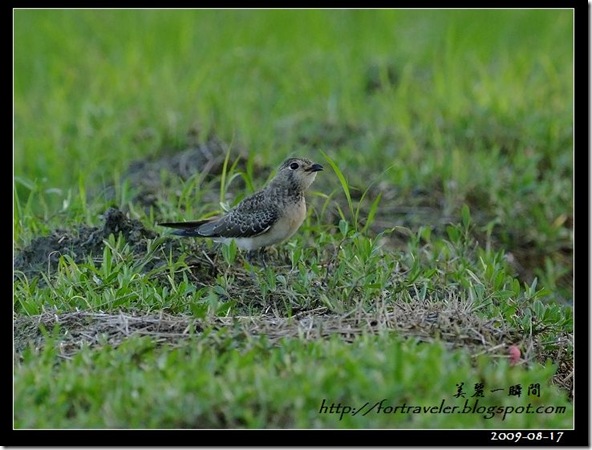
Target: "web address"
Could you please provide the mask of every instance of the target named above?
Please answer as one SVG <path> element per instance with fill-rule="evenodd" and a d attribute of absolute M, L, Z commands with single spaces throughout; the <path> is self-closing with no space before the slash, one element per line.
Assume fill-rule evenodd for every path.
<path fill-rule="evenodd" d="M 371 413 L 378 414 L 482 414 L 483 418 L 490 419 L 500 414 L 503 422 L 508 414 L 566 414 L 566 406 L 533 406 L 530 402 L 525 406 L 479 405 L 479 398 L 473 401 L 465 400 L 464 405 L 446 405 L 446 401 L 444 398 L 439 405 L 427 406 L 409 405 L 405 404 L 393 406 L 388 404 L 386 399 L 373 403 L 367 402 L 360 406 L 355 406 L 339 403 L 330 402 L 323 398 L 318 414 L 339 414 L 341 421 L 344 415 L 349 415 L 354 416 L 358 415 L 365 416 Z"/>

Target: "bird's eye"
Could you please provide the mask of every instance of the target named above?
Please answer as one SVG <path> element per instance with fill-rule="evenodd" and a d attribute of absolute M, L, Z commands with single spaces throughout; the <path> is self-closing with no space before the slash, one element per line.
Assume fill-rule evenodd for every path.
<path fill-rule="evenodd" d="M 299 164 L 295 162 L 294 162 L 292 163 L 291 163 L 289 167 L 291 168 L 289 169 L 295 170 L 299 168 Z"/>

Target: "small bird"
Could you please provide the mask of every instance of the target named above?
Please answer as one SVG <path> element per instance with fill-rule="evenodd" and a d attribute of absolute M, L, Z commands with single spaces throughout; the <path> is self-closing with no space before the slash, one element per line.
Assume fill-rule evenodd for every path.
<path fill-rule="evenodd" d="M 261 190 L 243 200 L 223 216 L 204 220 L 183 222 L 161 223 L 157 225 L 177 229 L 173 234 L 186 237 L 204 237 L 213 238 L 217 241 L 226 242 L 234 238 L 238 247 L 248 251 L 247 258 L 251 259 L 255 252 L 288 239 L 298 230 L 306 216 L 306 205 L 304 193 L 315 179 L 318 172 L 323 170 L 323 166 L 304 158 L 287 158 L 281 165 L 275 177 Z"/>

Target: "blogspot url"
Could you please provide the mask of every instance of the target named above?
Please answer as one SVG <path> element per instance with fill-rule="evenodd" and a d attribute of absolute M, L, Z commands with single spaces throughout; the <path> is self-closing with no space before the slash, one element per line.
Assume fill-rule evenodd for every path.
<path fill-rule="evenodd" d="M 339 414 L 339 420 L 348 415 L 355 416 L 365 416 L 369 414 L 479 414 L 486 419 L 491 419 L 498 415 L 504 421 L 508 415 L 515 414 L 566 414 L 566 406 L 534 406 L 530 403 L 524 406 L 483 405 L 479 404 L 479 399 L 472 400 L 466 399 L 462 405 L 449 405 L 444 398 L 438 405 L 414 405 L 405 403 L 398 405 L 390 405 L 386 399 L 375 402 L 367 402 L 358 406 L 332 402 L 323 398 L 319 410 L 319 414 Z"/>

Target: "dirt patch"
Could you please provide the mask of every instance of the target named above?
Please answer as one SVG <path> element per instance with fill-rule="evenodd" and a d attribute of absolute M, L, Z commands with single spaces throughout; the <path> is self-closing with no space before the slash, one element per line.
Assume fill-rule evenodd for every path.
<path fill-rule="evenodd" d="M 122 177 L 121 182 L 126 183 L 134 194 L 133 201 L 140 206 L 158 208 L 158 201 L 160 194 L 171 188 L 175 184 L 184 181 L 197 174 L 205 181 L 213 179 L 222 173 L 226 155 L 231 150 L 229 145 L 215 137 L 210 137 L 206 142 L 197 143 L 182 151 L 165 150 L 155 158 L 132 161 Z M 237 160 L 237 169 L 246 170 L 247 155 L 239 149 L 238 151 L 233 151 L 228 163 L 232 164 Z M 114 200 L 116 190 L 114 186 L 108 186 L 104 192 L 106 200 Z M 240 186 L 241 179 L 237 179 L 237 186 Z"/>
<path fill-rule="evenodd" d="M 39 277 L 38 286 L 44 286 L 56 270 L 61 256 L 68 255 L 77 264 L 85 262 L 90 256 L 96 264 L 101 264 L 106 241 L 110 235 L 123 238 L 131 252 L 141 263 L 141 272 L 146 273 L 150 272 L 155 279 L 164 278 L 169 275 L 153 269 L 166 266 L 170 258 L 177 260 L 184 257 L 188 272 L 178 271 L 175 275 L 177 281 L 181 281 L 185 273 L 198 286 L 210 285 L 218 273 L 219 252 L 215 250 L 207 250 L 204 241 L 188 241 L 186 246 L 181 246 L 177 237 L 166 237 L 156 243 L 152 240 L 160 237 L 159 233 L 144 227 L 140 221 L 129 218 L 127 214 L 116 208 L 109 208 L 102 216 L 105 224 L 101 227 L 82 226 L 73 230 L 55 230 L 49 235 L 36 238 L 16 255 L 14 261 L 14 279 L 24 275 L 28 278 Z M 148 244 L 152 241 L 152 250 L 148 256 Z"/>
<path fill-rule="evenodd" d="M 140 221 L 128 218 L 121 210 L 114 208 L 109 208 L 102 216 L 104 223 L 102 227 L 94 227 L 82 226 L 74 230 L 57 229 L 47 236 L 38 237 L 17 253 L 14 259 L 14 271 L 19 272 L 28 277 L 51 272 L 56 269 L 61 255 L 68 255 L 77 263 L 83 262 L 88 256 L 95 256 L 102 255 L 104 247 L 104 240 L 111 235 L 122 235 L 125 240 L 131 247 L 134 253 L 145 254 L 147 241 L 156 238 L 158 234 L 145 228 Z"/>
<path fill-rule="evenodd" d="M 14 260 L 15 279 L 19 274 L 31 277 L 54 272 L 62 255 L 68 255 L 78 264 L 90 257 L 99 258 L 103 256 L 104 242 L 110 235 L 121 236 L 131 248 L 133 253 L 143 257 L 146 253 L 148 241 L 158 237 L 162 234 L 146 228 L 140 221 L 128 217 L 125 212 L 116 207 L 110 207 L 102 216 L 104 223 L 102 227 L 93 227 L 82 225 L 73 229 L 56 229 L 47 236 L 41 236 L 34 239 L 25 247 L 16 253 Z M 197 174 L 206 180 L 215 178 L 222 173 L 229 146 L 217 138 L 210 136 L 205 143 L 197 143 L 182 151 L 165 150 L 158 157 L 133 161 L 123 175 L 122 182 L 127 184 L 134 194 L 133 201 L 139 206 L 158 209 L 162 193 Z M 209 256 L 205 255 L 203 259 L 188 262 L 192 274 L 202 281 L 204 269 L 211 273 L 212 265 Z M 246 170 L 247 157 L 239 152 L 229 157 L 229 164 L 236 162 L 238 170 Z M 178 258 L 181 253 L 180 245 L 174 245 L 175 239 L 171 239 L 165 246 L 166 253 Z M 104 197 L 101 201 L 107 202 L 116 198 L 116 188 L 110 185 L 101 193 Z M 164 259 L 155 255 L 153 260 L 144 266 L 144 270 L 149 270 L 156 265 L 165 263 Z M 263 171 L 263 167 L 255 166 L 255 174 Z M 234 182 L 240 189 L 241 177 Z M 194 253 L 201 255 L 202 251 Z"/>

